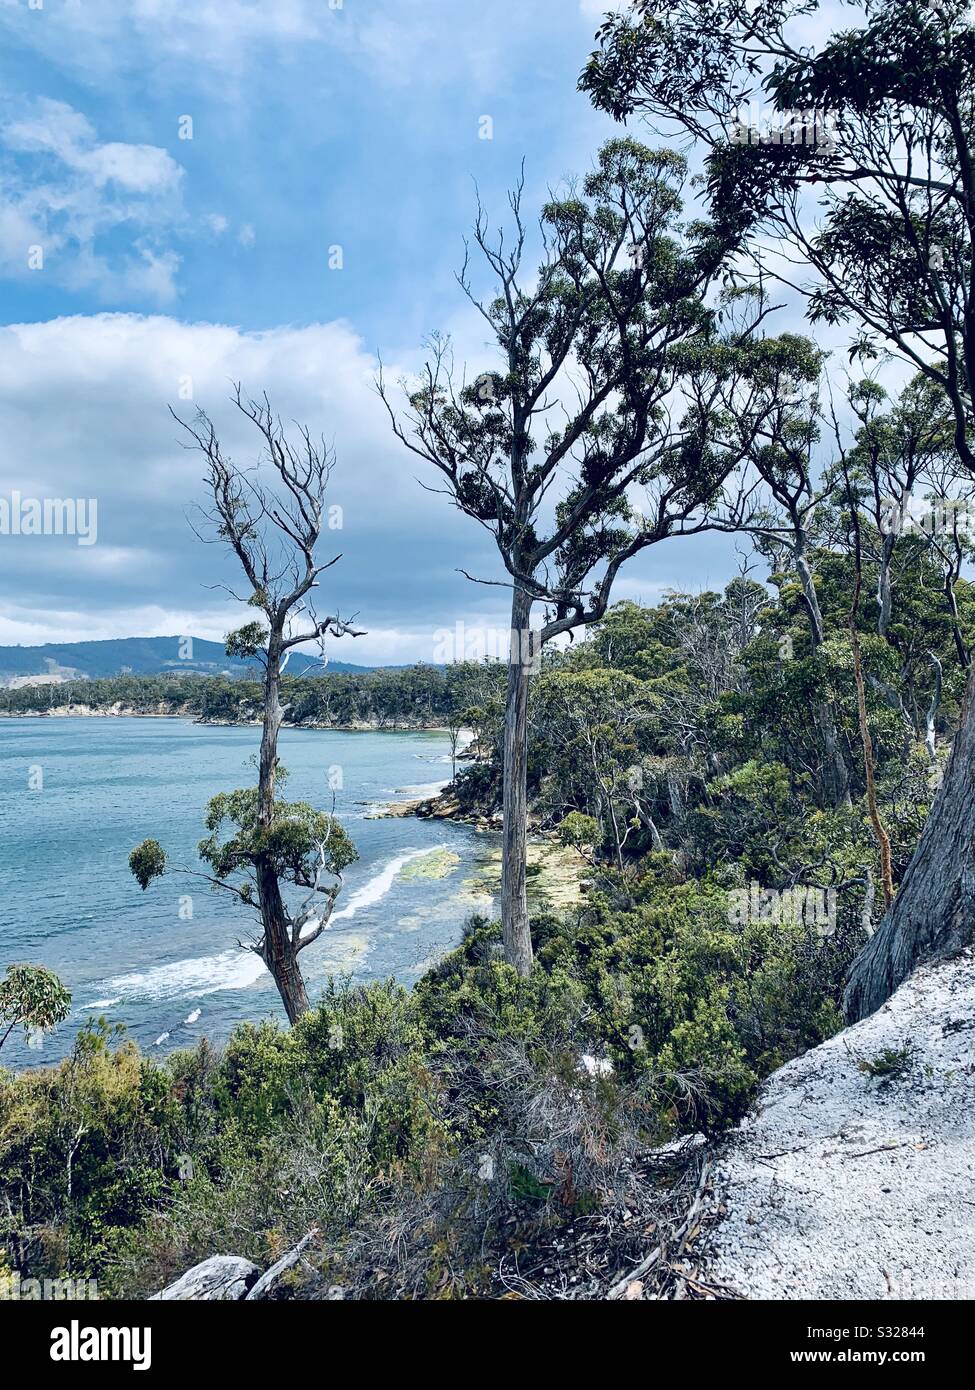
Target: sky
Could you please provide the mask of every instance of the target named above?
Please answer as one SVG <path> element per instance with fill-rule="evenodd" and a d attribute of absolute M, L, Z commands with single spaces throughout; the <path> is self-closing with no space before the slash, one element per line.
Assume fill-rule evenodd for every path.
<path fill-rule="evenodd" d="M 218 586 L 234 579 L 228 558 L 193 533 L 194 506 L 204 500 L 200 459 L 184 448 L 169 410 L 207 409 L 234 458 L 246 463 L 256 451 L 229 401 L 232 382 L 268 395 L 279 414 L 324 434 L 337 453 L 328 502 L 341 508 L 342 528 L 326 535 L 322 554 L 343 556 L 325 576 L 319 610 L 356 616 L 367 635 L 332 644 L 332 657 L 364 664 L 434 660 L 446 628 L 506 625 L 504 590 L 469 583 L 459 569 L 499 580 L 501 567 L 487 534 L 422 485 L 436 483 L 393 437 L 374 384 L 380 356 L 390 379 L 416 368 L 431 332 L 451 333 L 471 376 L 493 364 L 482 325 L 455 282 L 477 197 L 498 218 L 524 157 L 526 209 L 538 208 L 552 186 L 589 166 L 601 141 L 619 130 L 574 89 L 606 0 L 224 0 L 0 0 L 0 496 L 97 498 L 97 541 L 83 546 L 72 536 L 0 536 L 0 644 L 176 634 L 218 638 L 242 620 Z M 667 542 L 622 571 L 616 595 L 653 603 L 667 588 L 720 586 L 738 567 L 729 537 Z"/>

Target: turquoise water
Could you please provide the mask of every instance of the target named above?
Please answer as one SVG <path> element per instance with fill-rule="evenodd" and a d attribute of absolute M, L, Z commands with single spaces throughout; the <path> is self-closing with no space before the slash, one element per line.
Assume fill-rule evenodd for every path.
<path fill-rule="evenodd" d="M 219 1041 L 237 1021 L 284 1016 L 273 984 L 258 958 L 235 944 L 248 930 L 250 915 L 223 893 L 185 874 L 168 873 L 142 893 L 126 866 L 130 848 L 149 836 L 162 842 L 171 864 L 200 869 L 195 847 L 204 834 L 203 807 L 215 792 L 253 784 L 259 729 L 203 726 L 184 720 L 121 718 L 0 718 L 0 971 L 16 960 L 45 964 L 58 972 L 73 992 L 73 1016 L 36 1051 L 11 1036 L 0 1058 L 6 1066 L 37 1065 L 67 1052 L 79 1024 L 92 1015 L 123 1024 L 144 1048 L 156 1053 L 191 1044 L 201 1034 Z M 465 883 L 487 846 L 485 836 L 465 826 L 411 819 L 368 819 L 376 805 L 450 776 L 448 743 L 441 733 L 282 731 L 279 752 L 290 774 L 285 795 L 330 808 L 329 769 L 342 769 L 335 807 L 361 854 L 349 871 L 330 929 L 300 957 L 312 999 L 330 974 L 351 973 L 358 981 L 394 976 L 408 985 L 439 953 L 455 944 L 470 912 L 490 906 Z M 444 878 L 423 875 L 423 858 L 440 847 L 458 858 Z"/>

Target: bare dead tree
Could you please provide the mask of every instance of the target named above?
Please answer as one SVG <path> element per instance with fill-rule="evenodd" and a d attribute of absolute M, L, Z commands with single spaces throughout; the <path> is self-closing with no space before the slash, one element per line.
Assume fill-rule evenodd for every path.
<path fill-rule="evenodd" d="M 228 655 L 258 661 L 263 669 L 263 711 L 257 787 L 218 795 L 209 804 L 206 823 L 211 835 L 200 844 L 200 855 L 214 870 L 206 879 L 255 912 L 261 926 L 255 938 L 244 943 L 261 958 L 273 977 L 291 1024 L 310 1007 L 298 958 L 327 928 L 342 882 L 342 872 L 357 854 L 333 813 L 324 814 L 305 803 L 289 803 L 279 799 L 278 737 L 282 721 L 281 680 L 292 651 L 312 641 L 322 646 L 328 636 L 360 635 L 346 619 L 317 614 L 315 599 L 321 577 L 341 556 L 319 561 L 316 552 L 327 522 L 326 493 L 334 462 L 332 451 L 304 426 L 290 439 L 265 394 L 260 400 L 247 399 L 237 385 L 233 403 L 255 429 L 262 445 L 255 465 L 245 469 L 234 463 L 223 449 L 212 421 L 202 410 L 189 422 L 171 412 L 205 461 L 204 479 L 213 503 L 204 508 L 200 539 L 227 545 L 239 563 L 250 589 L 244 596 L 223 585 L 230 595 L 263 615 L 227 636 Z M 164 868 L 164 854 L 153 840 L 135 850 L 129 862 L 143 887 Z M 306 892 L 299 909 L 291 909 L 281 888 L 286 883 Z M 219 838 L 224 826 L 230 826 L 230 838 Z"/>

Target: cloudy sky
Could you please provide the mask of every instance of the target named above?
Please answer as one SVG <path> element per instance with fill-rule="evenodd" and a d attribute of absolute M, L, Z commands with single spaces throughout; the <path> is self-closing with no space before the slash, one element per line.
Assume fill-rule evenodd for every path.
<path fill-rule="evenodd" d="M 206 407 L 239 460 L 254 452 L 227 402 L 232 380 L 269 395 L 278 412 L 326 433 L 339 457 L 330 500 L 343 507 L 342 562 L 328 573 L 323 609 L 356 612 L 369 634 L 332 655 L 365 663 L 431 659 L 434 632 L 461 621 L 504 624 L 502 591 L 470 585 L 457 567 L 497 578 L 498 564 L 478 529 L 420 486 L 422 467 L 393 440 L 373 385 L 380 353 L 391 375 L 417 366 L 421 342 L 435 329 L 453 334 L 473 373 L 491 364 L 479 325 L 454 283 L 478 185 L 485 206 L 497 213 L 525 155 L 527 207 L 537 207 L 552 184 L 585 167 L 613 126 L 574 91 L 604 0 L 199 0 L 0 0 L 0 277 L 4 293 L 0 346 L 0 496 L 98 498 L 98 543 L 84 548 L 69 537 L 0 537 L 0 644 L 178 633 L 218 638 L 239 620 L 212 586 L 231 575 L 218 550 L 196 541 L 186 518 L 202 495 L 199 460 L 181 448 L 166 405 Z M 670 544 L 623 575 L 618 594 L 652 600 L 667 587 L 719 585 L 736 568 L 733 548 L 725 538 Z"/>

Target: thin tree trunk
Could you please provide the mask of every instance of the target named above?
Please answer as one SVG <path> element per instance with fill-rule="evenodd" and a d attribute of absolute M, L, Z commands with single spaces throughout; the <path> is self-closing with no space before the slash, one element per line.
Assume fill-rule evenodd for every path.
<path fill-rule="evenodd" d="M 970 771 L 975 764 L 975 676 L 970 675 L 960 722 L 945 775 L 914 854 L 893 903 L 875 933 L 851 967 L 844 1001 L 848 1020 L 857 1021 L 877 1010 L 917 965 L 954 954 L 975 939 L 975 782 Z"/>
<path fill-rule="evenodd" d="M 960 665 L 964 669 L 968 669 L 970 665 L 970 655 L 965 645 L 961 630 L 957 601 L 954 588 L 955 575 L 949 570 L 945 579 L 944 590 L 948 607 L 951 615 L 953 638 Z"/>
<path fill-rule="evenodd" d="M 501 911 L 505 960 L 523 976 L 530 974 L 533 957 L 527 905 L 527 749 L 528 734 L 527 713 L 532 648 L 529 627 L 532 599 L 517 586 L 513 589 L 508 679 L 503 748 L 503 830 Z"/>
<path fill-rule="evenodd" d="M 938 657 L 934 653 L 929 653 L 929 658 L 934 668 L 935 674 L 935 682 L 931 700 L 927 714 L 925 744 L 929 759 L 932 764 L 936 764 L 936 722 L 941 700 L 943 675 L 942 665 Z"/>
<path fill-rule="evenodd" d="M 851 804 L 849 769 L 843 756 L 832 709 L 827 701 L 816 700 L 812 708 L 813 722 L 822 743 L 824 752 L 823 762 L 822 795 L 836 807 Z M 811 569 L 804 553 L 800 549 L 794 556 L 809 619 L 811 640 L 814 656 L 818 656 L 825 637 L 824 624 Z"/>
<path fill-rule="evenodd" d="M 257 888 L 263 931 L 263 959 L 275 982 L 289 1021 L 293 1025 L 309 1008 L 309 1000 L 290 933 L 289 920 L 281 894 L 279 880 L 271 864 L 262 858 L 255 865 Z M 264 713 L 259 768 L 258 805 L 258 823 L 267 830 L 273 825 L 278 734 L 281 722 L 280 687 L 281 664 L 280 633 L 272 633 L 268 645 L 264 695 Z"/>
<path fill-rule="evenodd" d="M 281 656 L 279 643 L 280 635 L 272 632 L 268 645 L 264 685 L 264 701 L 262 735 L 259 763 L 258 820 L 262 827 L 269 828 L 273 821 L 278 732 L 281 720 L 280 697 L 280 670 Z"/>
<path fill-rule="evenodd" d="M 866 706 L 866 698 L 859 633 L 856 627 L 856 609 L 858 602 L 860 580 L 858 571 L 855 587 L 854 607 L 851 611 L 850 624 L 851 645 L 857 694 L 858 719 L 863 749 L 867 803 L 869 816 L 878 845 L 885 907 L 889 908 L 894 898 L 894 890 L 890 839 L 880 813 L 876 792 L 875 771 L 875 762 Z"/>
<path fill-rule="evenodd" d="M 881 551 L 878 574 L 878 589 L 877 594 L 879 610 L 877 624 L 877 631 L 879 636 L 886 638 L 889 630 L 892 613 L 892 594 L 891 567 L 893 552 L 898 535 L 892 531 L 884 536 Z"/>
<path fill-rule="evenodd" d="M 658 828 L 653 818 L 638 798 L 634 796 L 633 803 L 635 812 L 642 825 L 647 829 L 651 837 L 651 841 L 654 851 L 665 851 L 665 846 Z"/>

